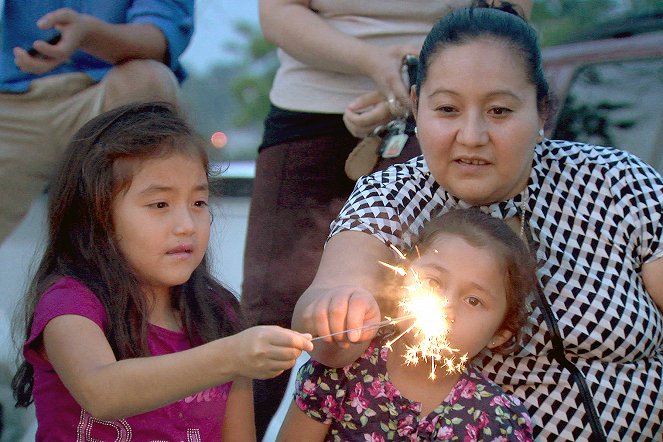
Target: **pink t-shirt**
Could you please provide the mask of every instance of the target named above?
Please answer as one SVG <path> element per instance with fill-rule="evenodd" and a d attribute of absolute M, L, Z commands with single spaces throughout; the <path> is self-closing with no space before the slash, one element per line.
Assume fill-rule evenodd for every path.
<path fill-rule="evenodd" d="M 232 383 L 224 384 L 193 395 L 161 408 L 138 415 L 114 421 L 103 421 L 94 418 L 77 403 L 63 384 L 51 365 L 31 344 L 40 337 L 47 323 L 57 316 L 71 314 L 83 316 L 95 322 L 102 330 L 106 330 L 108 323 L 103 305 L 87 287 L 70 277 L 64 277 L 59 280 L 44 293 L 36 308 L 30 338 L 23 349 L 26 360 L 34 366 L 34 386 L 33 393 L 38 424 L 36 441 L 181 441 L 186 442 L 220 440 L 227 399 Z M 150 324 L 148 332 L 148 345 L 152 355 L 162 355 L 182 351 L 192 347 L 184 332 L 175 332 Z"/>

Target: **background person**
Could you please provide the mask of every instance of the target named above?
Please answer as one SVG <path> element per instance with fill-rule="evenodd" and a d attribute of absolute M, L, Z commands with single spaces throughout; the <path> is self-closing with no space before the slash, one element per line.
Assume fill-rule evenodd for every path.
<path fill-rule="evenodd" d="M 45 251 L 25 299 L 23 362 L 12 383 L 19 406 L 26 406 L 34 399 L 38 426 L 36 440 L 212 440 L 255 441 L 251 377 L 270 377 L 292 367 L 303 350 L 312 350 L 311 337 L 274 326 L 255 327 L 243 330 L 237 298 L 210 275 L 206 258 L 210 229 L 208 162 L 205 146 L 172 107 L 162 102 L 126 105 L 94 118 L 76 133 L 49 192 L 48 237 Z"/>
<path fill-rule="evenodd" d="M 392 109 L 398 113 L 409 107 L 409 93 L 401 76 L 401 64 L 405 54 L 417 54 L 425 36 L 437 19 L 455 8 L 468 5 L 470 0 L 419 0 L 404 2 L 400 0 L 366 0 L 355 2 L 339 2 L 335 0 L 260 0 L 260 21 L 264 37 L 278 46 L 280 64 L 270 92 L 271 108 L 264 125 L 263 139 L 258 154 L 246 239 L 241 303 L 250 324 L 274 324 L 289 327 L 294 306 L 298 298 L 313 280 L 330 224 L 351 192 L 355 182 L 347 177 L 344 168 L 346 159 L 360 140 L 348 131 L 343 121 L 343 113 L 349 105 L 363 112 L 361 119 L 354 124 L 364 129 L 360 136 L 394 117 L 387 101 L 392 97 Z M 280 403 L 289 378 L 288 372 L 272 380 L 255 384 L 257 429 L 261 438 Z M 418 146 L 410 127 L 406 129 L 409 138 L 399 159 L 403 160 L 419 154 Z M 381 160 L 375 167 L 380 168 L 400 160 Z M 531 1 L 522 1 L 527 8 L 531 10 Z"/>
<path fill-rule="evenodd" d="M 0 3 L 0 162 L 0 244 L 12 232 L 25 216 L 33 201 L 47 186 L 63 151 L 77 129 L 94 116 L 128 102 L 153 99 L 176 102 L 179 81 L 183 80 L 185 74 L 178 60 L 189 43 L 193 30 L 193 0 L 168 0 L 156 2 L 151 0 L 111 1 L 82 0 L 76 3 L 78 9 L 64 8 L 69 2 L 54 0 L 31 2 L 20 0 L 5 0 Z M 5 359 L 5 352 L 0 351 L 0 408 L 4 408 L 5 433 L 11 435 L 20 418 L 10 402 L 9 382 L 14 368 L 13 359 Z M 47 44 L 44 40 L 56 31 L 62 35 L 57 44 Z M 34 45 L 38 53 L 31 56 L 26 49 Z M 0 328 L 4 327 L 9 335 L 9 322 L 0 322 Z"/>
<path fill-rule="evenodd" d="M 493 440 L 532 441 L 531 420 L 518 399 L 510 396 L 473 366 L 472 359 L 485 348 L 498 352 L 508 352 L 514 348 L 527 317 L 526 300 L 536 283 L 534 260 L 523 241 L 502 221 L 475 209 L 451 210 L 425 224 L 416 247 L 407 252 L 408 263 L 393 263 L 408 272 L 405 282 L 400 275 L 393 285 L 398 288 L 395 292 L 385 291 L 383 304 L 391 304 L 390 318 L 398 318 L 411 312 L 396 304 L 404 297 L 420 295 L 437 297 L 441 306 L 425 304 L 429 308 L 439 308 L 450 329 L 445 338 L 456 353 L 442 351 L 439 356 L 455 359 L 455 370 L 447 371 L 444 360 L 436 361 L 435 378 L 431 380 L 431 359 L 420 359 L 418 364 L 405 365 L 404 357 L 422 338 L 418 328 L 393 341 L 412 325 L 412 321 L 403 321 L 380 331 L 363 354 L 343 369 L 330 368 L 310 359 L 298 372 L 295 396 L 278 436 L 282 441 L 363 440 L 462 440 Z M 457 364 L 463 356 L 469 358 L 460 368 Z"/>
<path fill-rule="evenodd" d="M 425 221 L 453 208 L 474 206 L 503 220 L 528 236 L 539 263 L 537 289 L 522 347 L 511 354 L 484 358 L 482 371 L 509 393 L 522 399 L 533 419 L 535 437 L 545 440 L 585 440 L 605 434 L 609 440 L 660 440 L 663 436 L 663 393 L 659 387 L 663 372 L 663 179 L 654 169 L 628 153 L 613 148 L 544 139 L 543 128 L 550 102 L 535 31 L 520 17 L 496 9 L 480 8 L 455 11 L 435 25 L 421 50 L 414 109 L 422 156 L 359 180 L 356 188 L 333 226 L 314 282 L 297 303 L 292 326 L 319 336 L 381 321 L 380 310 L 374 299 L 385 271 L 377 262 L 391 257 L 390 244 L 403 249 L 414 242 Z M 312 357 L 330 366 L 346 366 L 357 353 L 344 347 L 365 349 L 374 332 L 352 332 L 334 336 L 325 347 L 318 341 Z"/>
<path fill-rule="evenodd" d="M 62 152 L 76 130 L 91 118 L 104 111 L 129 102 L 153 99 L 176 102 L 177 82 L 184 78 L 184 72 L 178 60 L 188 44 L 193 30 L 193 0 L 171 0 L 156 2 L 143 0 L 106 2 L 86 1 L 79 2 L 79 9 L 63 8 L 64 2 L 56 0 L 38 2 L 34 5 L 20 0 L 5 0 L 2 15 L 2 45 L 0 56 L 0 183 L 0 241 L 10 234 L 26 213 L 35 197 L 45 188 Z M 62 35 L 56 44 L 47 44 L 44 39 L 56 31 Z M 26 49 L 32 46 L 39 52 L 31 56 Z"/>

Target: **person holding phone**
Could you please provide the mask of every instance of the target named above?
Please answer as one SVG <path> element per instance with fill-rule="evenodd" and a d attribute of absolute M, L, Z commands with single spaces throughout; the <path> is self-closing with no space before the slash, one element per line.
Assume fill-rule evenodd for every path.
<path fill-rule="evenodd" d="M 178 85 L 186 76 L 178 59 L 187 46 L 193 33 L 193 0 L 121 0 L 110 2 L 83 0 L 76 2 L 76 8 L 63 7 L 66 2 L 55 0 L 28 2 L 21 0 L 4 0 L 0 13 L 0 244 L 22 220 L 37 195 L 46 189 L 60 157 L 71 137 L 84 123 L 101 113 L 130 102 L 157 100 L 177 103 Z M 13 404 L 3 400 L 4 420 L 15 422 L 4 429 L 10 440 L 19 440 Z M 0 356 L 0 393 L 6 391 L 13 362 Z M 51 40 L 59 34 L 59 41 Z"/>

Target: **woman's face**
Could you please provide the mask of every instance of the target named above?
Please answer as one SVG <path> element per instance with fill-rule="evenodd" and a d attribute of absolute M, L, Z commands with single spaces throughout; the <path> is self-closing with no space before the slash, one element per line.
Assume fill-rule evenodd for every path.
<path fill-rule="evenodd" d="M 500 41 L 491 41 L 484 38 L 467 43 L 450 46 L 438 52 L 431 60 L 426 80 L 421 87 L 414 114 L 417 122 L 417 136 L 433 177 L 443 188 L 458 198 L 475 205 L 482 205 L 503 200 L 518 194 L 525 188 L 529 177 L 534 148 L 544 123 L 537 110 L 536 88 L 527 78 L 524 62 L 516 51 Z"/>

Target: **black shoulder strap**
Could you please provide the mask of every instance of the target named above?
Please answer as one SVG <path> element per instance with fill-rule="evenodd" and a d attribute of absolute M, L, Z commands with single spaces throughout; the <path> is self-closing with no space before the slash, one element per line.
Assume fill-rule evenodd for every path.
<path fill-rule="evenodd" d="M 582 372 L 569 360 L 566 357 L 564 345 L 555 316 L 552 309 L 548 303 L 540 283 L 537 283 L 536 289 L 538 302 L 543 313 L 547 326 L 552 334 L 553 356 L 556 361 L 571 374 L 571 378 L 578 387 L 589 422 L 592 431 L 591 442 L 605 442 L 607 439 L 604 429 L 601 424 L 597 411 L 592 400 L 592 396 Z M 532 251 L 536 251 L 536 246 L 533 241 L 531 233 L 529 229 L 525 229 L 528 242 Z"/>

